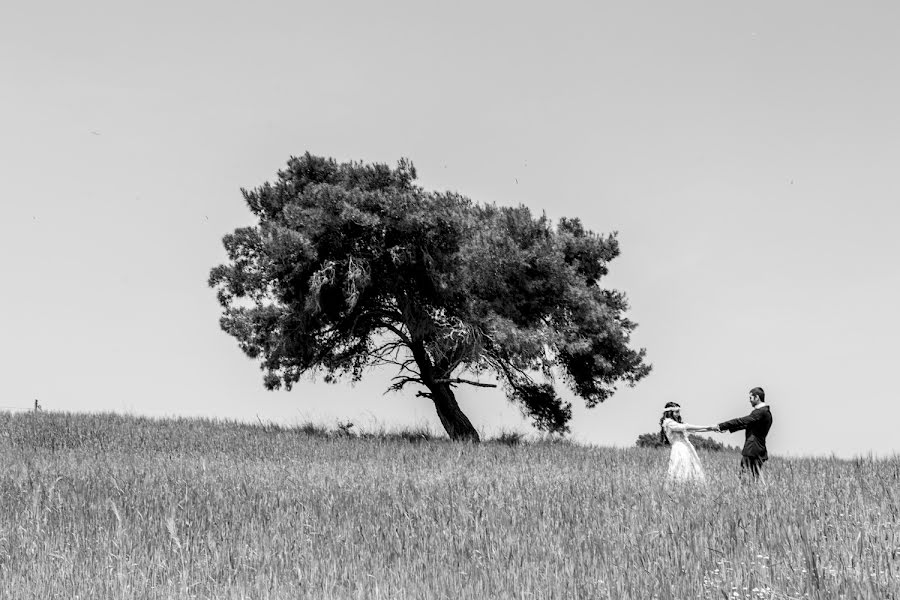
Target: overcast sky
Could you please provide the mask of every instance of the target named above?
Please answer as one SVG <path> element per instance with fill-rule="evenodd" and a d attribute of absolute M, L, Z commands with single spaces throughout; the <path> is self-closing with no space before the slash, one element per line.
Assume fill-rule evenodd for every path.
<path fill-rule="evenodd" d="M 900 182 L 900 10 L 896 2 L 728 1 L 537 3 L 423 2 L 84 2 L 21 2 L 3 8 L 0 20 L 0 249 L 3 261 L 0 321 L 0 406 L 28 407 L 37 397 L 49 411 L 111 411 L 159 416 L 188 415 L 283 422 L 350 420 L 364 427 L 439 426 L 433 407 L 413 392 L 384 396 L 392 372 L 376 372 L 359 385 L 306 382 L 290 393 L 264 391 L 261 371 L 218 326 L 220 308 L 206 282 L 210 268 L 225 260 L 221 236 L 252 221 L 239 190 L 271 180 L 291 155 L 312 154 L 390 164 L 409 156 L 427 189 L 457 191 L 479 202 L 528 206 L 551 217 L 578 216 L 595 232 L 619 231 L 622 252 L 604 283 L 627 292 L 638 328 L 633 337 L 655 368 L 648 378 L 589 412 L 575 397 L 574 439 L 604 445 L 630 446 L 640 433 L 656 431 L 664 402 L 678 400 L 688 423 L 713 423 L 748 413 L 747 390 L 764 386 L 775 418 L 769 452 L 782 455 L 894 453 L 900 416 L 895 366 L 900 358 L 900 239 L 897 235 Z M 483 435 L 531 428 L 494 390 L 462 389 L 459 402 Z M 719 435 L 721 442 L 741 444 L 743 434 Z"/>

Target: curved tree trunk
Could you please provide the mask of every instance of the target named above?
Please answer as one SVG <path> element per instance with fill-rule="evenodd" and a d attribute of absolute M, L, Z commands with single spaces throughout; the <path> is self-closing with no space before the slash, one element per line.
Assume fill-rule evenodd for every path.
<path fill-rule="evenodd" d="M 422 341 L 415 341 L 410 346 L 414 359 L 417 364 L 421 378 L 420 382 L 428 388 L 430 393 L 424 395 L 432 399 L 443 427 L 452 440 L 480 442 L 480 438 L 476 430 L 459 406 L 448 382 L 439 380 L 436 376 L 434 367 Z"/>
<path fill-rule="evenodd" d="M 466 416 L 461 410 L 449 385 L 444 383 L 436 383 L 429 387 L 438 416 L 448 435 L 453 440 L 479 442 L 480 438 L 478 433 Z"/>

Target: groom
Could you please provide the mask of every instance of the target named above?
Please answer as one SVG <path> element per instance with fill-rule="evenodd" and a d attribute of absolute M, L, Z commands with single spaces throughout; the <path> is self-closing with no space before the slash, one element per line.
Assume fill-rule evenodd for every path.
<path fill-rule="evenodd" d="M 772 423 L 772 417 L 769 406 L 765 402 L 765 393 L 761 387 L 755 387 L 750 391 L 749 400 L 753 408 L 752 412 L 748 416 L 723 422 L 718 425 L 718 431 L 732 432 L 745 429 L 746 440 L 742 451 L 741 472 L 750 471 L 754 479 L 758 479 L 760 467 L 768 458 L 766 446 L 766 438 Z"/>

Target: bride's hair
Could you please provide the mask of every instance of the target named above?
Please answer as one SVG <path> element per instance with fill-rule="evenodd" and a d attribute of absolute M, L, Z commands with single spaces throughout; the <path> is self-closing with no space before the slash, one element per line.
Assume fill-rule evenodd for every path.
<path fill-rule="evenodd" d="M 663 414 L 660 420 L 660 442 L 669 446 L 670 443 L 664 431 L 663 423 L 668 417 L 681 424 L 682 420 L 679 410 L 681 406 L 674 402 L 669 402 L 665 405 Z"/>

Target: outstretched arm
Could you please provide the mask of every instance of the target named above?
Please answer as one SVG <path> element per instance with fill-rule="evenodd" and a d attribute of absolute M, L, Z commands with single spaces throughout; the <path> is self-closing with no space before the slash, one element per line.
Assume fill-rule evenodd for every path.
<path fill-rule="evenodd" d="M 699 425 L 695 425 L 685 424 L 686 428 L 685 431 L 691 432 L 689 431 L 699 432 L 715 430 L 717 426 L 711 425 L 713 426 L 705 425 L 701 426 Z"/>
<path fill-rule="evenodd" d="M 673 421 L 669 424 L 669 428 L 674 431 L 690 432 L 707 431 L 714 429 L 714 427 L 708 426 L 701 426 L 684 423 L 678 423 Z"/>
<path fill-rule="evenodd" d="M 761 419 L 762 417 L 762 411 L 756 411 L 745 417 L 733 419 L 719 424 L 718 428 L 725 431 L 732 432 L 744 429 L 751 424 Z"/>

